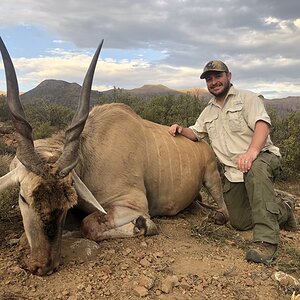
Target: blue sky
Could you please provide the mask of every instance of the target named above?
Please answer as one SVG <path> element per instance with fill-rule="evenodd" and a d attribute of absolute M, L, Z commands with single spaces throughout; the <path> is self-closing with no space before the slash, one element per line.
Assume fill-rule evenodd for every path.
<path fill-rule="evenodd" d="M 276 98 L 300 95 L 300 57 L 299 53 L 300 37 L 300 2 L 296 0 L 283 1 L 271 0 L 217 0 L 213 1 L 191 0 L 146 0 L 142 1 L 134 0 L 68 0 L 64 1 L 52 0 L 2 0 L 0 8 L 0 34 L 8 49 L 15 65 L 21 91 L 25 92 L 33 88 L 46 79 L 58 79 L 81 84 L 92 55 L 99 42 L 104 38 L 104 45 L 96 71 L 93 88 L 101 91 L 116 87 L 130 89 L 149 84 L 162 84 L 174 89 L 205 88 L 205 81 L 198 79 L 203 67 L 210 59 L 222 59 L 232 72 L 232 82 L 237 87 L 261 93 L 267 98 Z M 3 66 L 0 60 L 0 91 L 6 91 Z"/>

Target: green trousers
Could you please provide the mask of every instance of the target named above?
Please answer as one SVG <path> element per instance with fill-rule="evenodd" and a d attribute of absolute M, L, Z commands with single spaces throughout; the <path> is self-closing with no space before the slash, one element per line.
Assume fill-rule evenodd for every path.
<path fill-rule="evenodd" d="M 238 230 L 246 230 L 253 229 L 253 241 L 262 241 L 274 244 L 279 244 L 279 238 L 280 224 L 286 222 L 288 215 L 288 208 L 283 204 L 281 200 L 276 199 L 273 183 L 275 179 L 280 172 L 281 168 L 281 161 L 279 157 L 269 152 L 261 152 L 253 163 L 252 167 L 248 172 L 244 174 L 244 182 L 235 183 L 225 179 L 224 188 L 224 198 L 228 209 L 231 225 Z"/>

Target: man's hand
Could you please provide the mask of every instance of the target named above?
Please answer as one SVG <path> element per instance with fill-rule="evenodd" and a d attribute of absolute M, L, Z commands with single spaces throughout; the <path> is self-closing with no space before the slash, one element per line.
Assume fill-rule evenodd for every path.
<path fill-rule="evenodd" d="M 177 124 L 172 124 L 174 125 L 171 125 L 169 129 L 169 133 L 173 136 L 176 136 L 176 134 L 181 134 L 183 129 L 183 127 Z"/>
<path fill-rule="evenodd" d="M 257 157 L 259 153 L 259 151 L 253 148 L 249 148 L 247 152 L 239 156 L 237 162 L 237 166 L 240 171 L 244 173 L 247 173 L 250 169 L 252 166 L 253 162 Z"/>

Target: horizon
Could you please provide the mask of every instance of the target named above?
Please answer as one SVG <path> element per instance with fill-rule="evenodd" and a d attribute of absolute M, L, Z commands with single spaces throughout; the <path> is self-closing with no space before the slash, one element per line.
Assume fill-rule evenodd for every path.
<path fill-rule="evenodd" d="M 148 86 L 151 87 L 156 87 L 161 86 L 170 90 L 173 91 L 185 93 L 191 93 L 194 91 L 201 91 L 199 92 L 210 94 L 207 88 L 200 88 L 196 87 L 179 89 L 173 89 L 165 85 L 161 84 L 143 84 L 142 86 L 133 88 L 132 89 L 128 89 L 120 87 L 113 87 L 106 90 L 102 90 L 102 91 L 92 88 L 92 91 L 95 91 L 100 93 L 103 92 L 107 92 L 113 90 L 114 88 L 127 91 L 133 91 L 131 90 L 141 89 Z M 287 96 L 272 98 L 268 98 L 264 97 L 265 100 L 280 100 L 288 98 L 296 98 L 300 97 L 300 95 L 291 96 Z M 57 79 L 46 79 L 33 88 L 27 91 L 19 91 L 20 96 L 35 89 L 43 82 L 49 80 L 55 80 Z M 81 86 L 79 83 L 73 82 L 68 82 L 64 80 L 57 80 L 58 81 L 63 81 L 67 83 L 68 84 L 77 84 Z M 6 96 L 6 92 L 1 90 L 0 91 L 0 95 L 2 95 Z"/>

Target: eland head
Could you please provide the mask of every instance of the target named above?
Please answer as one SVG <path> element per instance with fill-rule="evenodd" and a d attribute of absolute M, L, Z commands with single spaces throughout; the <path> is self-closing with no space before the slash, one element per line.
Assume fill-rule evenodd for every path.
<path fill-rule="evenodd" d="M 64 143 L 61 149 L 43 151 L 36 148 L 33 141 L 31 125 L 27 121 L 19 97 L 19 91 L 17 79 L 13 64 L 9 54 L 1 38 L 0 39 L 0 50 L 2 55 L 6 77 L 7 89 L 7 103 L 17 136 L 17 153 L 11 165 L 11 171 L 0 178 L 0 192 L 11 186 L 19 185 L 19 206 L 21 211 L 25 233 L 30 247 L 30 256 L 26 262 L 28 269 L 33 273 L 41 276 L 50 274 L 58 267 L 60 259 L 62 231 L 66 216 L 68 210 L 77 203 L 78 196 L 91 204 L 96 208 L 105 213 L 103 209 L 74 171 L 76 165 L 78 161 L 78 154 L 80 143 L 80 137 L 89 113 L 90 103 L 90 95 L 93 77 L 99 55 L 103 44 L 103 40 L 97 48 L 86 75 L 82 86 L 77 110 L 70 125 L 66 131 Z"/>

